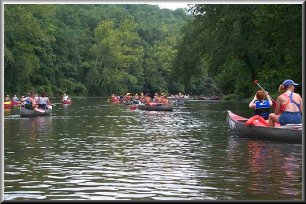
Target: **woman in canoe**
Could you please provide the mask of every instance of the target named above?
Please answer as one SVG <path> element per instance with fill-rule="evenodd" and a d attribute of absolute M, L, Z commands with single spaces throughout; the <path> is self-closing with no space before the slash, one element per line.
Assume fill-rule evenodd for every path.
<path fill-rule="evenodd" d="M 292 80 L 288 79 L 283 82 L 280 87 L 280 91 L 285 90 L 286 91 L 277 97 L 275 112 L 270 114 L 269 117 L 269 122 L 270 126 L 275 126 L 275 122 L 277 122 L 281 124 L 279 125 L 293 124 L 297 124 L 302 123 L 301 113 L 302 111 L 302 99 L 301 97 L 298 93 L 294 93 L 295 86 L 299 84 L 296 83 Z"/>
<path fill-rule="evenodd" d="M 46 95 L 45 92 L 42 92 L 41 95 L 38 100 L 38 108 L 45 110 L 47 108 L 52 105 L 49 99 Z"/>
<path fill-rule="evenodd" d="M 266 120 L 267 120 L 270 112 L 270 106 L 272 106 L 272 101 L 268 93 L 269 92 L 265 92 L 262 90 L 258 90 L 255 95 L 251 102 L 249 104 L 249 108 L 254 109 L 254 114 L 262 117 Z M 265 99 L 265 97 L 266 95 L 267 99 Z"/>

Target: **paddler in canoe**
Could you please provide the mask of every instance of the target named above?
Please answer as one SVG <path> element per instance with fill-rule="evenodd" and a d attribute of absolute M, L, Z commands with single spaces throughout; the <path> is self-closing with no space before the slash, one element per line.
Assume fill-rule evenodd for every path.
<path fill-rule="evenodd" d="M 38 97 L 38 108 L 45 110 L 46 109 L 50 107 L 51 105 L 52 107 L 52 103 L 51 103 L 49 98 L 47 97 L 45 92 L 42 92 L 40 95 L 39 99 Z"/>
<path fill-rule="evenodd" d="M 28 92 L 28 97 L 27 97 L 22 101 L 19 103 L 23 104 L 21 103 L 25 102 L 24 108 L 29 110 L 33 110 L 39 112 L 44 112 L 44 110 L 40 109 L 39 107 L 38 109 L 38 104 L 36 100 L 35 101 L 35 96 L 34 92 L 30 92 L 29 94 Z"/>
<path fill-rule="evenodd" d="M 270 126 L 275 126 L 275 122 L 280 123 L 280 125 L 293 124 L 298 124 L 302 123 L 302 119 L 301 115 L 302 111 L 302 100 L 301 96 L 297 93 L 294 93 L 295 88 L 298 84 L 293 81 L 294 80 L 288 79 L 287 78 L 280 86 L 279 90 L 281 93 L 278 97 L 276 101 L 276 105 L 275 112 L 270 114 L 269 113 L 269 118 L 268 118 Z"/>
<path fill-rule="evenodd" d="M 268 93 L 269 92 L 265 92 L 262 90 L 258 90 L 255 95 L 251 102 L 249 104 L 249 108 L 254 109 L 254 113 L 255 115 L 259 115 L 265 119 L 266 120 L 267 120 L 270 112 L 270 108 L 272 105 L 272 101 Z M 267 99 L 264 98 L 266 97 Z"/>
<path fill-rule="evenodd" d="M 149 105 L 151 101 L 151 97 L 150 97 L 149 93 L 146 93 L 145 100 L 145 104 L 148 105 Z"/>
<path fill-rule="evenodd" d="M 6 95 L 5 102 L 11 102 L 11 100 L 9 96 L 10 95 Z"/>
<path fill-rule="evenodd" d="M 112 103 L 117 104 L 119 103 L 119 98 L 114 94 L 112 94 L 110 100 Z"/>
<path fill-rule="evenodd" d="M 253 109 L 254 111 L 254 116 L 249 119 L 245 124 L 248 125 L 253 125 L 255 120 L 259 120 L 259 121 L 267 126 L 269 126 L 268 121 L 267 121 L 269 116 L 270 110 L 270 108 L 272 105 L 273 104 L 271 98 L 268 93 L 268 92 L 262 90 L 258 90 L 255 95 L 254 97 L 249 104 L 249 108 Z M 267 99 L 264 98 L 267 97 Z"/>
<path fill-rule="evenodd" d="M 19 99 L 15 94 L 13 98 L 12 97 L 12 102 L 13 106 L 16 106 L 20 104 L 20 100 Z"/>

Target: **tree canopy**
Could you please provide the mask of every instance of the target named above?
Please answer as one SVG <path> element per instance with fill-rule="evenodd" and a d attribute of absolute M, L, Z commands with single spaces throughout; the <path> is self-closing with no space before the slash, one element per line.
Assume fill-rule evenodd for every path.
<path fill-rule="evenodd" d="M 77 96 L 108 96 L 113 93 L 122 94 L 129 92 L 161 92 L 172 93 L 183 92 L 199 95 L 234 95 L 238 97 L 250 97 L 257 88 L 251 83 L 257 78 L 267 90 L 276 93 L 279 85 L 285 79 L 292 79 L 302 85 L 302 5 L 274 4 L 243 5 L 207 4 L 190 5 L 189 13 L 183 9 L 174 10 L 160 9 L 157 5 L 134 4 L 74 4 L 4 4 L 4 92 L 11 94 L 24 94 L 29 91 L 46 92 L 51 96 L 58 96 L 66 93 Z"/>

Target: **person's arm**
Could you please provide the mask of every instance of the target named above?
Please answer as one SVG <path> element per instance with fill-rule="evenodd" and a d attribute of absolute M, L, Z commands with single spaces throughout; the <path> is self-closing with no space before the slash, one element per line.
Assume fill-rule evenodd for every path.
<path fill-rule="evenodd" d="M 52 104 L 49 98 L 47 100 L 49 106 L 52 106 Z"/>
<path fill-rule="evenodd" d="M 256 106 L 254 102 L 255 102 L 256 98 L 257 100 L 256 93 L 254 97 L 252 100 L 249 104 L 249 108 L 255 109 Z"/>
<path fill-rule="evenodd" d="M 32 103 L 32 108 L 34 109 L 36 105 L 36 100 L 32 98 L 30 98 L 30 99 Z"/>
<path fill-rule="evenodd" d="M 277 99 L 276 103 L 275 112 L 273 112 L 277 115 L 280 114 L 280 108 L 281 102 L 280 95 Z"/>

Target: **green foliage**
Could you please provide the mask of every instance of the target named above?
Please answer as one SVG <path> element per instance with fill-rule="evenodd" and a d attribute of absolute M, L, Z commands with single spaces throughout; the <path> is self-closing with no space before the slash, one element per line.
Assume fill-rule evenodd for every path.
<path fill-rule="evenodd" d="M 166 90 L 173 71 L 172 63 L 176 52 L 175 46 L 180 34 L 180 29 L 190 17 L 182 10 L 173 11 L 160 9 L 156 6 L 148 5 L 122 5 L 118 4 L 88 5 L 83 4 L 77 5 L 16 4 L 6 4 L 4 8 L 5 12 L 4 34 L 5 38 L 4 51 L 5 93 L 23 94 L 29 91 L 39 92 L 44 91 L 49 95 L 60 95 L 64 93 L 75 95 L 105 96 L 112 93 L 143 92 L 147 83 L 151 83 L 154 91 Z M 147 61 L 151 61 L 150 68 L 144 67 Z"/>
<path fill-rule="evenodd" d="M 176 71 L 176 76 L 179 80 L 196 93 L 199 89 L 191 88 L 202 86 L 196 81 L 201 81 L 203 75 L 209 76 L 216 82 L 216 86 L 230 98 L 232 94 L 241 97 L 247 97 L 253 94 L 258 88 L 251 83 L 257 78 L 270 93 L 277 92 L 279 84 L 289 78 L 300 82 L 302 74 L 302 62 L 301 49 L 302 9 L 301 5 L 208 5 L 199 4 L 195 6 L 191 9 L 194 15 L 194 20 L 188 24 L 184 30 L 184 38 L 180 41 L 174 66 Z"/>
<path fill-rule="evenodd" d="M 38 4 L 5 4 L 4 12 L 4 92 L 11 94 L 24 94 L 30 91 L 44 91 L 52 97 L 65 93 L 81 96 L 107 96 L 113 93 L 124 94 L 128 92 L 161 92 L 174 93 L 181 92 L 196 94 L 225 96 L 225 98 L 240 97 L 249 98 L 258 88 L 251 83 L 256 79 L 260 80 L 261 85 L 272 94 L 276 95 L 280 82 L 290 78 L 302 85 L 302 5 L 274 4 L 242 5 L 228 4 L 197 4 L 190 9 L 191 15 L 181 8 L 176 10 L 160 9 L 156 5 L 134 4 L 87 4 L 60 4 L 56 5 Z"/>

